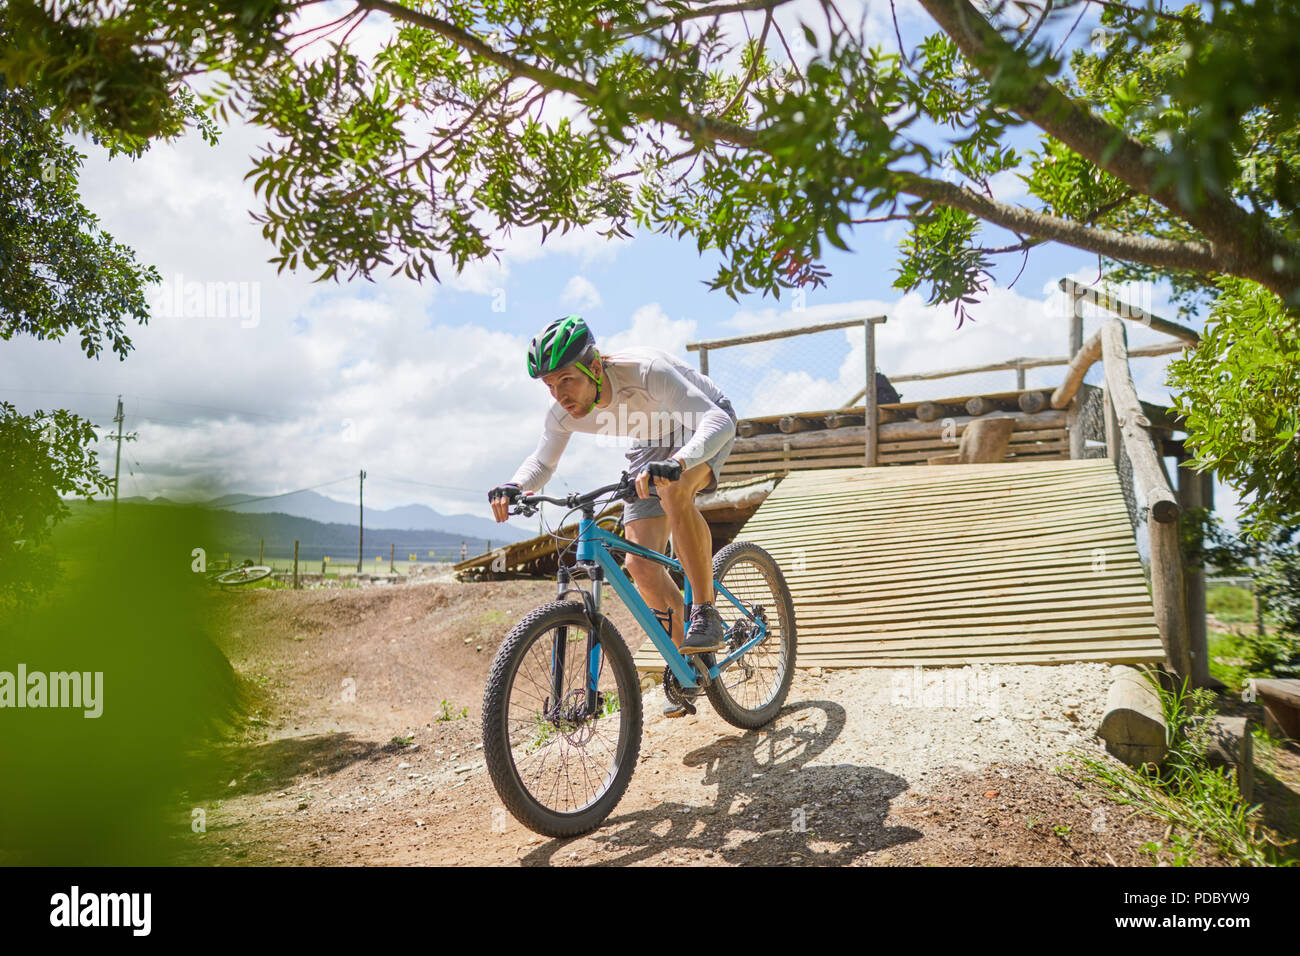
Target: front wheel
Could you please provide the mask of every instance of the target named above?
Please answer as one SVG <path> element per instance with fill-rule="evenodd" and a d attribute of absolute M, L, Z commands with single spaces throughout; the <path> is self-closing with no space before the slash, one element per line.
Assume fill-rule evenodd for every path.
<path fill-rule="evenodd" d="M 727 545 L 714 556 L 713 577 L 752 612 L 760 607 L 767 623 L 767 636 L 708 685 L 705 691 L 715 711 L 731 724 L 744 729 L 754 729 L 765 725 L 775 718 L 783 705 L 793 679 L 796 653 L 796 629 L 792 597 L 777 563 L 765 550 L 750 542 L 737 541 Z M 724 594 L 717 592 L 713 600 L 735 647 L 747 642 L 753 625 Z"/>
<path fill-rule="evenodd" d="M 218 585 L 227 586 L 233 586 L 245 584 L 266 578 L 272 574 L 272 568 L 264 566 L 244 566 L 217 575 L 214 580 Z"/>
<path fill-rule="evenodd" d="M 499 798 L 519 821 L 536 832 L 553 837 L 572 836 L 594 830 L 616 806 L 627 786 L 637 763 L 642 725 L 640 689 L 631 653 L 613 625 L 603 617 L 598 618 L 598 664 L 588 658 L 590 624 L 583 603 L 563 600 L 535 609 L 509 633 L 496 654 L 485 685 L 482 722 L 485 761 Z M 587 691 L 594 684 L 594 703 Z"/>

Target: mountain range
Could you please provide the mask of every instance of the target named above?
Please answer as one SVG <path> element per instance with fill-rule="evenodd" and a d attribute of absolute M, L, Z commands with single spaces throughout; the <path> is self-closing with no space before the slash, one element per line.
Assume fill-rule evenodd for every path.
<path fill-rule="evenodd" d="M 460 535 L 467 538 L 511 542 L 524 540 L 536 534 L 536 530 L 522 529 L 509 523 L 499 524 L 490 518 L 467 514 L 443 514 L 427 506 L 415 504 L 383 509 L 366 507 L 364 513 L 366 531 L 394 530 L 439 532 L 451 536 Z M 357 504 L 337 501 L 312 491 L 302 491 L 290 494 L 265 498 L 243 494 L 228 494 L 204 503 L 209 507 L 241 514 L 277 514 L 307 519 L 324 524 L 337 524 L 349 526 L 355 531 L 358 514 Z M 176 503 L 164 498 L 133 497 L 120 499 L 124 502 L 161 505 Z M 488 508 L 485 495 L 484 512 Z"/>

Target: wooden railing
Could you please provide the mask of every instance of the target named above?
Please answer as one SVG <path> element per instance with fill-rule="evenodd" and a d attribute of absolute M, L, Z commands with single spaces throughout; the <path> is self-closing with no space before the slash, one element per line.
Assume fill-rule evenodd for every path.
<path fill-rule="evenodd" d="M 1179 351 L 1200 344 L 1197 332 L 1070 279 L 1061 279 L 1060 288 L 1074 298 L 1072 341 L 1080 343 L 1069 363 L 1065 377 L 1051 397 L 1051 407 L 1070 410 L 1071 457 L 1082 457 L 1083 433 L 1079 425 L 1079 391 L 1086 373 L 1100 359 L 1103 363 L 1104 378 L 1103 399 L 1107 451 L 1117 465 L 1121 442 L 1132 464 L 1136 488 L 1149 510 L 1148 530 L 1153 604 L 1168 667 L 1177 678 L 1188 677 L 1193 687 L 1209 685 L 1203 569 L 1183 568 L 1178 517 L 1185 508 L 1208 506 L 1212 490 L 1212 475 L 1193 472 L 1183 466 L 1188 457 L 1179 444 L 1175 450 L 1179 464 L 1177 492 L 1163 464 L 1164 447 L 1154 430 L 1169 423 L 1152 421 L 1151 407 L 1140 401 L 1131 374 L 1130 356 L 1155 353 L 1152 348 L 1128 350 L 1124 318 L 1177 338 L 1178 344 L 1155 347 L 1167 351 Z M 1082 304 L 1091 303 L 1114 313 L 1091 338 L 1081 341 Z"/>

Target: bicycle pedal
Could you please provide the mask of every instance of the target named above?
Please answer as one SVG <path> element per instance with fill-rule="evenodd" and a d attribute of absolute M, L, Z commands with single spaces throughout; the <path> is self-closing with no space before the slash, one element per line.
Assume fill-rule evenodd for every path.
<path fill-rule="evenodd" d="M 684 701 L 682 705 L 685 709 L 678 713 L 665 714 L 666 719 L 676 719 L 687 716 L 694 716 L 697 712 L 696 708 L 688 701 Z"/>

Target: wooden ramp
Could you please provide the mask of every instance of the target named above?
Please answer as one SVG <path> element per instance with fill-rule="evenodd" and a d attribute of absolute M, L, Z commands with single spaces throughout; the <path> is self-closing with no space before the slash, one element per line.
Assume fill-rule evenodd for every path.
<path fill-rule="evenodd" d="M 959 666 L 971 663 L 1143 662 L 1164 660 L 1164 652 L 1117 474 L 1108 458 L 935 467 L 831 469 L 794 472 L 782 481 L 737 536 L 767 548 L 779 561 L 793 592 L 798 629 L 798 666 Z M 664 664 L 648 641 L 636 656 L 639 668 L 659 670 Z"/>

